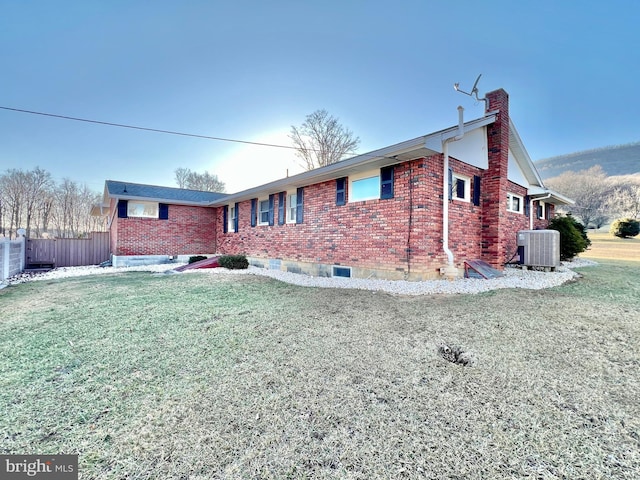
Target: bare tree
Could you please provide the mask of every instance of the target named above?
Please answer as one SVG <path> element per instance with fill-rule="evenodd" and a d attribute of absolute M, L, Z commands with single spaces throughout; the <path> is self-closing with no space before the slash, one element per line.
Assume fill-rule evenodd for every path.
<path fill-rule="evenodd" d="M 332 116 L 325 110 L 317 110 L 308 116 L 300 127 L 292 126 L 289 137 L 297 150 L 296 155 L 302 160 L 301 165 L 308 170 L 310 170 L 339 162 L 345 155 L 354 154 L 359 145 L 360 141 L 350 130 L 340 124 L 337 118 Z"/>
<path fill-rule="evenodd" d="M 175 175 L 175 181 L 179 188 L 187 188 L 187 184 L 189 175 L 191 173 L 190 169 L 182 167 L 178 168 L 174 171 Z"/>
<path fill-rule="evenodd" d="M 179 188 L 185 188 L 195 190 L 224 193 L 226 188 L 224 183 L 218 179 L 217 175 L 211 174 L 207 171 L 203 173 L 192 172 L 190 169 L 182 167 L 175 170 L 175 180 Z"/>
<path fill-rule="evenodd" d="M 8 229 L 3 229 L 8 236 L 12 237 L 15 231 L 21 226 L 25 202 L 26 202 L 27 181 L 25 172 L 15 169 L 9 169 L 0 178 L 0 190 L 3 200 L 4 221 L 8 223 Z"/>
<path fill-rule="evenodd" d="M 613 192 L 608 201 L 608 205 L 612 212 L 618 217 L 635 218 L 640 217 L 640 174 L 614 177 L 610 177 L 613 185 Z"/>
<path fill-rule="evenodd" d="M 49 172 L 37 167 L 30 171 L 11 169 L 0 175 L 0 232 L 4 235 L 13 236 L 19 227 L 25 228 L 29 237 L 39 237 L 47 232 L 51 224 L 55 227 L 55 234 L 62 237 L 69 236 L 76 237 L 81 236 L 91 231 L 104 230 L 104 227 L 96 217 L 91 217 L 90 212 L 92 206 L 100 201 L 100 194 L 92 191 L 85 185 L 80 185 L 68 179 L 64 179 L 58 186 L 54 183 Z"/>
<path fill-rule="evenodd" d="M 34 215 L 37 216 L 41 210 L 42 204 L 47 191 L 54 185 L 50 173 L 37 166 L 33 171 L 26 172 L 25 179 L 25 203 L 26 225 L 26 236 L 31 237 L 31 227 L 34 219 Z"/>
<path fill-rule="evenodd" d="M 573 199 L 576 203 L 571 209 L 572 213 L 579 218 L 586 227 L 593 223 L 601 225 L 608 219 L 609 213 L 607 201 L 613 190 L 611 184 L 602 168 L 598 165 L 585 170 L 577 172 L 569 171 L 551 179 L 546 180 L 545 184 L 551 188 Z"/>

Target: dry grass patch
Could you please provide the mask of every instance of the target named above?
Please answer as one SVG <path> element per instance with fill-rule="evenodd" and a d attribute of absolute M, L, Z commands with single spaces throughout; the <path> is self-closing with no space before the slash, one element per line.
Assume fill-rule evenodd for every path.
<path fill-rule="evenodd" d="M 0 451 L 7 453 L 80 453 L 81 478 L 270 479 L 509 478 L 637 478 L 640 474 L 640 381 L 638 377 L 640 332 L 636 313 L 640 307 L 640 274 L 637 268 L 605 265 L 585 270 L 582 280 L 547 291 L 503 290 L 475 296 L 398 297 L 374 292 L 302 288 L 259 277 L 199 274 L 156 276 L 141 273 L 20 285 L 0 291 L 0 303 L 12 305 L 13 315 L 0 321 L 0 405 Z M 474 360 L 466 367 L 443 359 L 441 345 L 457 346 Z M 33 295 L 57 297 L 50 309 L 29 307 Z M 64 301 L 67 292 L 74 304 Z"/>
<path fill-rule="evenodd" d="M 616 237 L 607 232 L 601 232 L 590 230 L 588 236 L 592 243 L 589 249 L 579 256 L 586 258 L 597 260 L 616 260 L 626 262 L 640 262 L 640 237 L 628 238 L 625 239 Z"/>

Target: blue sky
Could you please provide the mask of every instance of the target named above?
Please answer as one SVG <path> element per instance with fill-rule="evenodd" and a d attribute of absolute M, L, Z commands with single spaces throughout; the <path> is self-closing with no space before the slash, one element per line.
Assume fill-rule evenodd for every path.
<path fill-rule="evenodd" d="M 0 106 L 195 134 L 286 145 L 289 126 L 302 124 L 306 115 L 323 107 L 361 138 L 360 154 L 457 124 L 457 105 L 464 106 L 466 120 L 483 115 L 483 104 L 453 90 L 455 81 L 468 90 L 480 73 L 479 94 L 503 87 L 510 95 L 510 114 L 533 160 L 605 146 L 639 141 L 640 38 L 637 33 L 640 5 L 636 0 L 585 1 L 371 1 L 358 0 L 152 1 L 28 1 L 0 0 Z M 106 179 L 174 186 L 174 169 L 181 167 L 218 174 L 230 193 L 301 171 L 291 151 L 82 123 L 0 109 L 0 173 L 10 168 L 31 169 L 38 166 L 51 172 L 56 181 L 66 177 L 100 191 Z"/>

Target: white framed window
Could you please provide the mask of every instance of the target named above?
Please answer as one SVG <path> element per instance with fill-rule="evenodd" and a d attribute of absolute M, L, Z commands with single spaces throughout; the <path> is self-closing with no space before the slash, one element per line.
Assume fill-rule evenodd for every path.
<path fill-rule="evenodd" d="M 523 197 L 512 193 L 507 193 L 507 211 L 515 213 L 523 213 L 523 205 L 524 201 Z"/>
<path fill-rule="evenodd" d="M 452 199 L 465 201 L 468 202 L 470 201 L 470 178 L 465 176 L 459 175 L 454 173 L 452 176 Z"/>
<path fill-rule="evenodd" d="M 154 218 L 158 218 L 159 210 L 159 204 L 155 202 L 139 201 L 135 201 L 129 200 L 127 203 L 127 217 Z"/>
<path fill-rule="evenodd" d="M 381 198 L 380 197 L 380 170 L 374 170 L 354 175 L 349 177 L 349 188 L 348 190 L 349 202 L 355 202 Z"/>
<path fill-rule="evenodd" d="M 546 217 L 546 206 L 545 202 L 541 201 L 538 202 L 537 211 L 537 218 L 540 219 L 545 219 Z"/>
<path fill-rule="evenodd" d="M 287 192 L 286 205 L 286 223 L 296 223 L 297 217 L 297 191 Z"/>
<path fill-rule="evenodd" d="M 258 200 L 258 225 L 269 225 L 269 198 L 265 199 Z"/>
<path fill-rule="evenodd" d="M 235 228 L 236 222 L 237 212 L 234 204 L 229 206 L 228 225 L 228 232 L 236 232 Z"/>

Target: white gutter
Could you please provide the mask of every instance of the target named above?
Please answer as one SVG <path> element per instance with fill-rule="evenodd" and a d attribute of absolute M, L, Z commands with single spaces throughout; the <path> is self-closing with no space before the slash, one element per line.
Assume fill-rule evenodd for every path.
<path fill-rule="evenodd" d="M 446 277 L 452 279 L 457 276 L 457 269 L 455 266 L 453 253 L 449 247 L 449 194 L 448 189 L 450 188 L 449 183 L 449 161 L 448 146 L 450 142 L 457 141 L 463 138 L 464 134 L 464 125 L 463 116 L 464 108 L 461 106 L 457 106 L 459 119 L 458 128 L 458 135 L 448 138 L 442 140 L 443 158 L 444 158 L 443 165 L 443 249 L 447 256 L 448 260 L 448 265 L 445 269 L 444 273 Z"/>

